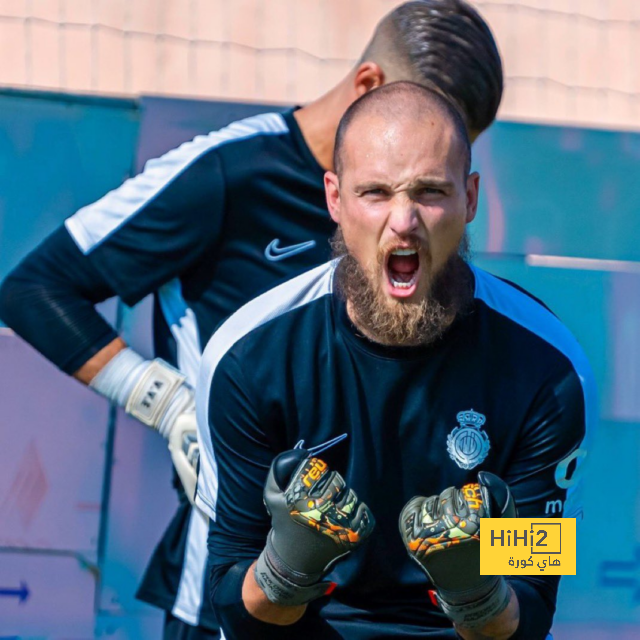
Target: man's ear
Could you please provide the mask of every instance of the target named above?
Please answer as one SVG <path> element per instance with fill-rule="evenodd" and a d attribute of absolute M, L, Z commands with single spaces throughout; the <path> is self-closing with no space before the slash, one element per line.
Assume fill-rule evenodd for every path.
<path fill-rule="evenodd" d="M 338 176 L 334 173 L 328 170 L 324 175 L 324 183 L 327 206 L 332 219 L 338 224 L 340 223 L 340 203 L 339 180 Z"/>
<path fill-rule="evenodd" d="M 383 85 L 385 81 L 385 75 L 382 69 L 377 63 L 370 61 L 364 61 L 356 68 L 354 82 L 354 87 L 357 98 L 373 89 Z"/>
<path fill-rule="evenodd" d="M 466 222 L 467 224 L 473 221 L 477 212 L 479 193 L 479 189 L 480 177 L 478 172 L 473 172 L 468 176 L 466 186 L 466 203 L 467 213 Z"/>

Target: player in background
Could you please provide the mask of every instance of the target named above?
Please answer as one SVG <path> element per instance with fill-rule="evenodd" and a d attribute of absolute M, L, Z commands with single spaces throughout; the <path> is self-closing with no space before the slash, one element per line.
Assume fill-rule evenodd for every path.
<path fill-rule="evenodd" d="M 178 511 L 156 549 L 137 597 L 166 611 L 165 638 L 218 638 L 216 621 L 204 592 L 208 519 L 190 504 L 195 490 L 193 391 L 202 348 L 220 322 L 249 300 L 274 285 L 325 261 L 330 256 L 329 240 L 335 227 L 327 212 L 323 186 L 324 171 L 332 168 L 334 137 L 339 120 L 349 105 L 363 94 L 390 81 L 411 80 L 441 92 L 459 108 L 472 140 L 493 122 L 501 99 L 503 84 L 501 59 L 489 28 L 473 8 L 461 0 L 427 0 L 399 5 L 379 23 L 371 40 L 353 70 L 328 93 L 303 108 L 251 117 L 189 142 L 146 164 L 142 173 L 70 217 L 10 273 L 0 289 L 0 318 L 59 368 L 123 408 L 165 438 L 184 489 Z M 156 359 L 149 362 L 130 349 L 94 308 L 96 304 L 115 295 L 131 306 L 153 291 L 156 303 L 154 342 Z"/>
<path fill-rule="evenodd" d="M 576 492 L 565 483 L 566 461 L 577 458 L 594 417 L 594 379 L 583 351 L 568 330 L 544 305 L 518 287 L 469 264 L 466 229 L 476 216 L 480 176 L 470 172 L 470 144 L 460 115 L 439 95 L 414 83 L 398 82 L 365 94 L 348 109 L 338 129 L 333 171 L 324 176 L 329 211 L 339 227 L 334 240 L 336 259 L 282 284 L 244 306 L 220 327 L 205 349 L 197 387 L 197 410 L 201 459 L 195 503 L 210 515 L 209 555 L 213 603 L 226 639 L 376 640 L 393 638 L 545 640 L 553 622 L 559 576 L 481 576 L 479 553 L 480 520 L 485 517 L 517 517 L 544 517 L 547 502 L 559 500 L 567 517 L 576 513 Z"/>

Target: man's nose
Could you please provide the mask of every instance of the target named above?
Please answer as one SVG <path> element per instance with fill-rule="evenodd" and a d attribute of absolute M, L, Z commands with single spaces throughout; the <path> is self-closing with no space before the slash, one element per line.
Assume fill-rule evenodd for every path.
<path fill-rule="evenodd" d="M 398 235 L 403 236 L 414 233 L 418 229 L 419 223 L 419 218 L 416 204 L 408 198 L 402 198 L 392 204 L 392 210 L 389 219 L 389 225 L 392 231 Z"/>

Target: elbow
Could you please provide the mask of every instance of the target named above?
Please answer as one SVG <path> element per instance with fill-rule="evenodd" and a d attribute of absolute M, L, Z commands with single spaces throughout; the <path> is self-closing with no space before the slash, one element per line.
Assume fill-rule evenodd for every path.
<path fill-rule="evenodd" d="M 39 320 L 39 313 L 42 309 L 41 301 L 48 299 L 48 293 L 45 286 L 19 265 L 14 271 L 10 273 L 0 285 L 0 320 L 22 337 L 30 341 L 27 337 L 32 331 L 33 326 L 42 326 Z"/>
<path fill-rule="evenodd" d="M 15 320 L 15 312 L 19 305 L 19 293 L 22 288 L 14 273 L 10 273 L 0 285 L 0 320 L 8 326 L 14 328 Z"/>

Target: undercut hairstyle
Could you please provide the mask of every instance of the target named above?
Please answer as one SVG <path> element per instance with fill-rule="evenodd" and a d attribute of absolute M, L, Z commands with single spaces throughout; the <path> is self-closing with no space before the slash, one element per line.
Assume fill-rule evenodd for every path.
<path fill-rule="evenodd" d="M 420 115 L 434 114 L 448 120 L 453 126 L 458 145 L 463 167 L 463 177 L 465 181 L 469 174 L 471 165 L 471 144 L 467 128 L 458 109 L 449 101 L 439 93 L 414 82 L 401 81 L 383 85 L 362 95 L 350 105 L 340 120 L 336 134 L 333 159 L 334 172 L 340 177 L 344 168 L 343 151 L 346 135 L 353 121 L 359 117 L 373 113 L 381 114 L 388 118 L 401 117 L 413 107 L 414 118 L 419 111 Z"/>
<path fill-rule="evenodd" d="M 476 10 L 463 0 L 421 0 L 403 3 L 382 19 L 360 60 L 377 62 L 385 74 L 387 82 L 409 80 L 441 92 L 459 108 L 469 131 L 479 133 L 488 128 L 495 118 L 503 93 L 503 73 L 500 55 L 489 27 Z"/>

